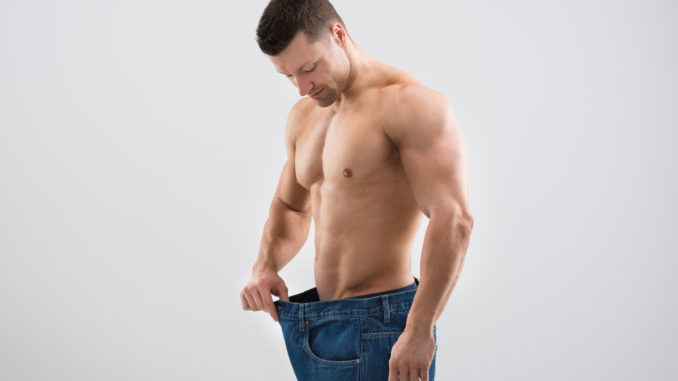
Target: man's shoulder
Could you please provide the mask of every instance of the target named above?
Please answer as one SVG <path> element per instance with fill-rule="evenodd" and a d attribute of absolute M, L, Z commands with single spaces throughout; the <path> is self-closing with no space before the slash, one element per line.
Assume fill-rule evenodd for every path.
<path fill-rule="evenodd" d="M 424 133 L 428 130 L 439 128 L 444 125 L 446 119 L 452 115 L 451 105 L 447 99 L 441 92 L 427 87 L 419 83 L 408 82 L 385 88 L 381 106 L 385 120 L 383 124 L 384 131 L 391 140 L 398 145 L 404 139 L 412 134 Z"/>
<path fill-rule="evenodd" d="M 410 81 L 404 81 L 402 82 L 387 86 L 382 89 L 382 95 L 381 99 L 386 102 L 385 106 L 393 107 L 394 111 L 403 110 L 408 111 L 430 104 L 439 105 L 447 101 L 446 97 L 439 91 L 427 87 L 418 82 Z"/>
<path fill-rule="evenodd" d="M 383 100 L 397 104 L 403 102 L 407 105 L 420 99 L 429 99 L 442 95 L 437 91 L 422 85 L 416 77 L 409 73 L 399 68 L 386 64 L 382 64 L 381 70 L 382 76 L 378 86 Z"/>
<path fill-rule="evenodd" d="M 385 87 L 380 98 L 382 102 L 382 106 L 392 123 L 389 124 L 401 122 L 408 124 L 424 119 L 432 114 L 438 114 L 446 112 L 450 107 L 449 102 L 445 95 L 438 91 L 425 86 L 417 82 L 405 82 Z"/>
<path fill-rule="evenodd" d="M 317 109 L 317 107 L 313 99 L 306 97 L 304 97 L 295 102 L 295 103 L 291 108 L 289 114 L 290 118 L 293 118 L 298 120 L 302 120 L 307 117 Z"/>
<path fill-rule="evenodd" d="M 310 116 L 317 108 L 312 98 L 301 98 L 292 106 L 289 112 L 285 126 L 285 139 L 290 146 L 294 147 L 296 142 L 297 136 L 299 136 L 304 127 L 308 122 Z"/>

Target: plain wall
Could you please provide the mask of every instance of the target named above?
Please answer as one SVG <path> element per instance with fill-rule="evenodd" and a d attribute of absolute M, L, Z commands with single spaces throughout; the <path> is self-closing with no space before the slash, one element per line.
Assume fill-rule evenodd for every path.
<path fill-rule="evenodd" d="M 242 310 L 238 295 L 250 276 L 270 204 L 285 157 L 283 136 L 286 114 L 300 95 L 255 45 L 255 28 L 267 1 L 4 1 L 0 2 L 0 377 L 3 381 L 46 380 L 294 380 L 280 329 L 267 313 Z M 333 1 L 353 38 L 368 54 L 408 72 L 449 99 L 468 149 L 471 209 L 475 223 L 463 273 L 438 323 L 437 380 L 677 380 L 676 343 L 678 336 L 677 227 L 678 55 L 678 3 L 671 1 Z M 282 272 L 291 294 L 313 287 L 313 227 L 306 246 Z M 411 267 L 417 277 L 426 222 L 418 232 Z"/>

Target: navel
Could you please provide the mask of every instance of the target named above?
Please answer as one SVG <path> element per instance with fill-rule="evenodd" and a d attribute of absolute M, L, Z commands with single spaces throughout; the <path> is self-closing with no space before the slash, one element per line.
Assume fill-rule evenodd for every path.
<path fill-rule="evenodd" d="M 352 176 L 352 172 L 350 168 L 345 168 L 343 171 L 343 175 L 346 177 L 350 177 Z"/>

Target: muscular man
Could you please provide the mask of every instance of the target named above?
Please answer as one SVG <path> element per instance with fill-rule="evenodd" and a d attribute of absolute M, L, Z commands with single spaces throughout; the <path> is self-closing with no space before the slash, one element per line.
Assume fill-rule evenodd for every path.
<path fill-rule="evenodd" d="M 375 380 L 428 380 L 436 351 L 435 323 L 441 314 L 462 270 L 473 222 L 468 203 L 467 153 L 451 107 L 444 95 L 422 85 L 410 74 L 370 57 L 349 37 L 344 22 L 327 0 L 271 0 L 264 11 L 257 28 L 257 42 L 278 72 L 287 77 L 303 97 L 292 107 L 284 129 L 287 156 L 270 209 L 251 279 L 240 293 L 243 310 L 266 311 L 283 327 L 287 349 L 298 379 L 329 380 L 358 379 Z M 306 241 L 312 219 L 315 224 L 315 256 L 314 271 L 316 287 L 291 297 L 278 272 L 297 254 Z M 412 241 L 425 215 L 429 220 L 421 255 L 420 282 L 411 272 Z"/>

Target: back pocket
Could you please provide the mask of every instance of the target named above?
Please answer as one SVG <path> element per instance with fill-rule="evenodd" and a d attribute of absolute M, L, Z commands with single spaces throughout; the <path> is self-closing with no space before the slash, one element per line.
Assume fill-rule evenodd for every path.
<path fill-rule="evenodd" d="M 305 331 L 304 346 L 306 351 L 314 361 L 327 365 L 344 366 L 352 366 L 360 362 L 360 347 L 361 335 L 359 318 L 336 318 L 309 319 L 305 320 Z"/>

